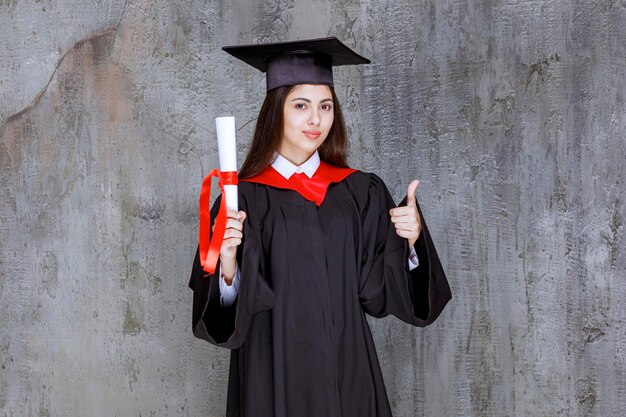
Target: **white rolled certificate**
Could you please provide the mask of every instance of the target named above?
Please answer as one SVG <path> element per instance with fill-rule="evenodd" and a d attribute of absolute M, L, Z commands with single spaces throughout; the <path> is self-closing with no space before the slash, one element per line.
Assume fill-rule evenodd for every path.
<path fill-rule="evenodd" d="M 236 133 L 235 128 L 235 117 L 216 117 L 216 125 L 220 171 L 224 172 L 233 171 L 237 171 Z M 237 185 L 224 185 L 224 198 L 226 198 L 226 205 L 229 210 L 238 211 L 238 202 Z"/>

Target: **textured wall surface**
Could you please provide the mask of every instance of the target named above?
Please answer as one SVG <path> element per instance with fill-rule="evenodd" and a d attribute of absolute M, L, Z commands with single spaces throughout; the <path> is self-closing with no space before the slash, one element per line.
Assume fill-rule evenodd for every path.
<path fill-rule="evenodd" d="M 625 231 L 626 171 L 626 0 L 370 0 L 249 2 L 140 0 L 26 1 L 0 0 L 0 416 L 222 416 L 225 408 L 228 353 L 191 336 L 191 291 L 186 287 L 196 243 L 198 191 L 204 174 L 217 164 L 213 117 L 226 114 L 237 115 L 240 157 L 244 157 L 264 91 L 264 77 L 220 51 L 223 45 L 335 35 L 373 61 L 369 66 L 336 70 L 337 91 L 347 118 L 352 166 L 381 174 L 399 202 L 414 176 L 422 180 L 418 195 L 456 296 L 437 322 L 427 329 L 414 329 L 393 318 L 371 320 L 390 400 L 397 416 L 621 416 L 626 407 L 626 291 Z"/>

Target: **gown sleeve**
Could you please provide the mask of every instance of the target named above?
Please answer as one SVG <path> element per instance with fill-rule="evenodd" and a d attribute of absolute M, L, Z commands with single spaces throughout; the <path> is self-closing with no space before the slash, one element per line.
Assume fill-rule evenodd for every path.
<path fill-rule="evenodd" d="M 452 296 L 445 274 L 418 203 L 417 207 L 422 221 L 422 231 L 414 246 L 419 260 L 418 267 L 409 272 L 407 260 L 410 249 L 407 240 L 398 236 L 390 219 L 389 210 L 396 206 L 383 180 L 372 174 L 367 195 L 367 200 L 362 214 L 363 230 L 361 269 L 359 280 L 359 298 L 365 312 L 375 317 L 384 317 L 390 314 L 412 325 L 422 327 L 434 322 Z M 406 197 L 399 205 L 406 205 Z"/>
<path fill-rule="evenodd" d="M 248 215 L 244 223 L 243 233 L 244 237 L 237 250 L 237 261 L 240 273 L 240 281 L 237 297 L 232 305 L 225 307 L 220 304 L 219 276 L 215 274 L 206 274 L 200 264 L 198 249 L 193 263 L 189 286 L 193 291 L 192 327 L 194 335 L 215 345 L 231 349 L 239 348 L 245 341 L 253 316 L 263 311 L 271 309 L 274 303 L 274 294 L 265 280 L 259 266 L 260 236 L 259 227 L 251 219 L 250 213 L 246 212 L 245 201 L 240 195 L 239 201 L 241 207 Z M 221 196 L 216 199 L 211 211 L 211 219 L 215 220 L 219 206 Z M 220 272 L 218 267 L 215 272 Z"/>

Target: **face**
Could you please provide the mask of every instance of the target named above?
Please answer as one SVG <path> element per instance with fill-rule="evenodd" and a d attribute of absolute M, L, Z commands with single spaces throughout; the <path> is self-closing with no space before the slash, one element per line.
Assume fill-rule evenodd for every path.
<path fill-rule="evenodd" d="M 299 165 L 306 161 L 321 145 L 326 138 L 333 124 L 334 118 L 333 102 L 330 87 L 323 85 L 311 85 L 307 84 L 297 86 L 291 90 L 285 101 L 283 116 L 283 133 L 279 153 L 295 165 Z"/>

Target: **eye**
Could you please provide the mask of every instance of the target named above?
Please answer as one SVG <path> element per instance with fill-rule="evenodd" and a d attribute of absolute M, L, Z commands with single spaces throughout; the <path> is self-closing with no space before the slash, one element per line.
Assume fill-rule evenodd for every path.
<path fill-rule="evenodd" d="M 296 109 L 305 109 L 306 107 L 307 106 L 303 103 L 296 103 L 295 106 Z"/>
<path fill-rule="evenodd" d="M 327 111 L 331 111 L 332 109 L 332 105 L 330 104 L 322 104 L 322 107 L 321 105 L 322 110 Z"/>

